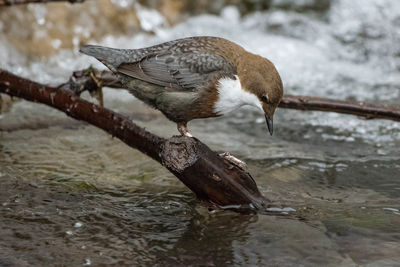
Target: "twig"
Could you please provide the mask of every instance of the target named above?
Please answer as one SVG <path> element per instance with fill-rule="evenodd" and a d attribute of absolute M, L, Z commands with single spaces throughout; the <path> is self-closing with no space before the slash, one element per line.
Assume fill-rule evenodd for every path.
<path fill-rule="evenodd" d="M 334 112 L 355 115 L 363 117 L 367 119 L 375 119 L 375 118 L 391 120 L 396 121 L 400 121 L 400 107 L 387 106 L 379 105 L 368 104 L 364 102 L 347 101 L 334 99 L 312 97 L 308 96 L 301 96 L 285 95 L 280 103 L 279 107 L 284 108 L 306 110 L 313 110 L 317 111 Z"/>
<path fill-rule="evenodd" d="M 195 193 L 200 200 L 208 202 L 211 206 L 226 206 L 240 208 L 247 211 L 251 210 L 263 210 L 268 200 L 261 195 L 253 179 L 249 173 L 221 157 L 195 138 L 177 136 L 167 139 L 162 138 L 147 131 L 135 124 L 127 117 L 82 99 L 72 92 L 77 89 L 88 88 L 94 89 L 96 84 L 90 77 L 90 73 L 82 72 L 80 78 L 74 77 L 67 83 L 57 88 L 47 86 L 19 77 L 8 72 L 0 70 L 0 92 L 50 106 L 64 112 L 69 116 L 76 119 L 85 121 L 115 136 L 130 146 L 139 150 L 160 163 L 165 167 Z M 112 80 L 108 81 L 105 74 L 102 84 L 114 84 Z M 83 82 L 78 86 L 78 81 Z"/>

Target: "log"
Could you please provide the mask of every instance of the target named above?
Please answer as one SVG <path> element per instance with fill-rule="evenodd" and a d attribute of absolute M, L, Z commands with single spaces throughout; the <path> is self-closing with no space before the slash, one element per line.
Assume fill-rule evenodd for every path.
<path fill-rule="evenodd" d="M 87 82 L 78 87 L 77 79 L 73 78 L 58 88 L 51 87 L 22 78 L 0 69 L 0 92 L 16 97 L 44 104 L 57 109 L 75 119 L 84 121 L 105 131 L 118 138 L 128 145 L 144 153 L 164 166 L 196 194 L 199 200 L 213 208 L 228 208 L 243 212 L 264 211 L 269 201 L 260 193 L 252 176 L 245 170 L 221 157 L 196 138 L 191 138 L 180 136 L 176 136 L 166 139 L 151 133 L 138 126 L 125 116 L 85 100 L 74 94 L 75 90 L 85 86 L 94 88 L 98 85 L 91 77 L 90 72 L 84 72 L 81 78 Z"/>

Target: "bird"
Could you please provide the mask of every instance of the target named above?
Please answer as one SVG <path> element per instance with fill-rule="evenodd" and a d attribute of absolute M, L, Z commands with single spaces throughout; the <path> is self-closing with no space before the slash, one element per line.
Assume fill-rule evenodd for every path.
<path fill-rule="evenodd" d="M 254 106 L 264 114 L 269 133 L 273 135 L 273 115 L 283 96 L 283 86 L 281 78 L 273 63 L 265 58 L 247 51 L 241 46 L 224 38 L 209 36 L 197 36 L 173 40 L 152 46 L 138 49 L 121 49 L 92 45 L 85 45 L 80 48 L 80 52 L 96 58 L 110 69 L 133 95 L 150 106 L 161 111 L 168 119 L 176 123 L 181 136 L 194 137 L 188 130 L 187 123 L 194 119 L 218 117 L 234 111 L 244 105 Z"/>

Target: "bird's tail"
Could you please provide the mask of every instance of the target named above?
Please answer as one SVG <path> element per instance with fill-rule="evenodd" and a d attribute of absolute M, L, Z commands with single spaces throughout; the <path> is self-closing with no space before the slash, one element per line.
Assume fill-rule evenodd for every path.
<path fill-rule="evenodd" d="M 125 62 L 129 60 L 126 50 L 122 49 L 118 49 L 100 46 L 92 45 L 86 45 L 81 47 L 79 51 L 87 55 L 92 56 L 99 60 L 100 61 L 113 71 L 116 71 L 117 67 L 123 62 Z"/>

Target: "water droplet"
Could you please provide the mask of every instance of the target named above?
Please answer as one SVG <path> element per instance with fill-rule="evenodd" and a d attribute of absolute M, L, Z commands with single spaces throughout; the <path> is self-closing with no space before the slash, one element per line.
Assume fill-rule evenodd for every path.
<path fill-rule="evenodd" d="M 67 231 L 66 232 L 67 235 L 72 235 L 74 233 L 70 230 L 69 230 Z"/>
<path fill-rule="evenodd" d="M 271 208 L 267 208 L 266 210 L 272 212 L 281 212 L 283 214 L 288 214 L 290 212 L 295 212 L 296 210 L 292 208 L 288 207 L 283 208 L 273 207 L 269 207 Z"/>
<path fill-rule="evenodd" d="M 242 205 L 233 205 L 235 204 L 231 205 L 220 206 L 221 209 L 238 209 L 242 208 Z"/>
<path fill-rule="evenodd" d="M 82 265 L 87 266 L 92 264 L 90 263 L 92 263 L 90 259 L 86 258 L 85 261 L 86 262 Z"/>
<path fill-rule="evenodd" d="M 286 207 L 282 209 L 284 212 L 294 212 L 297 211 L 293 208 L 290 207 Z"/>
<path fill-rule="evenodd" d="M 83 226 L 83 223 L 81 222 L 76 222 L 74 225 L 75 228 L 79 228 Z"/>
<path fill-rule="evenodd" d="M 387 207 L 382 209 L 385 210 L 395 212 L 399 212 L 399 210 L 395 208 L 391 208 Z"/>
<path fill-rule="evenodd" d="M 265 122 L 265 119 L 260 117 L 261 118 L 257 118 L 256 121 L 257 124 L 260 124 Z"/>

